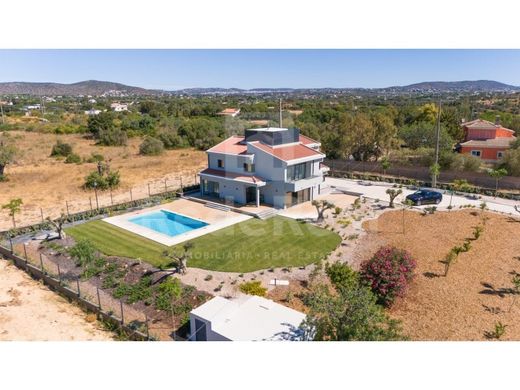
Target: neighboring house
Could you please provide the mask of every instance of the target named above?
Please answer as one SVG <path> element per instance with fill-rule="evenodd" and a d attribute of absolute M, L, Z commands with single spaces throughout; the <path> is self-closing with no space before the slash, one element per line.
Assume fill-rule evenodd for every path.
<path fill-rule="evenodd" d="M 510 145 L 516 138 L 513 130 L 505 128 L 500 125 L 499 116 L 494 123 L 488 121 L 479 119 L 468 122 L 463 122 L 461 125 L 464 131 L 464 142 L 460 144 L 459 152 L 481 158 L 483 160 L 493 162 L 499 161 L 503 156 L 506 150 L 510 148 Z"/>
<path fill-rule="evenodd" d="M 320 192 L 327 167 L 322 164 L 325 155 L 319 151 L 321 143 L 299 134 L 299 129 L 275 128 L 246 129 L 245 136 L 233 136 L 207 150 L 208 168 L 199 173 L 201 180 L 201 195 L 222 199 L 230 203 L 247 204 L 251 203 L 257 206 L 263 203 L 279 208 L 286 208 L 304 202 L 313 200 Z"/>
<path fill-rule="evenodd" d="M 301 339 L 300 325 L 305 318 L 305 314 L 269 300 L 258 296 L 246 296 L 233 301 L 217 296 L 209 301 L 190 312 L 190 341 L 236 341 L 289 340 L 293 341 Z"/>
<path fill-rule="evenodd" d="M 99 115 L 101 112 L 101 110 L 89 109 L 91 110 L 85 111 L 85 114 L 91 116 Z"/>
<path fill-rule="evenodd" d="M 128 106 L 127 104 L 117 103 L 112 103 L 110 106 L 113 111 L 117 112 L 128 111 Z"/>
<path fill-rule="evenodd" d="M 227 108 L 218 113 L 218 115 L 226 116 L 235 117 L 240 113 L 240 109 L 231 108 Z"/>

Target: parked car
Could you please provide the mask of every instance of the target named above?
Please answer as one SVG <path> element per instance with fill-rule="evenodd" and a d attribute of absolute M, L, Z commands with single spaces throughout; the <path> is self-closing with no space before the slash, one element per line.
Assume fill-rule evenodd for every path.
<path fill-rule="evenodd" d="M 430 190 L 419 190 L 407 196 L 406 199 L 409 200 L 418 206 L 425 204 L 439 204 L 442 200 L 442 194 L 438 192 Z"/>

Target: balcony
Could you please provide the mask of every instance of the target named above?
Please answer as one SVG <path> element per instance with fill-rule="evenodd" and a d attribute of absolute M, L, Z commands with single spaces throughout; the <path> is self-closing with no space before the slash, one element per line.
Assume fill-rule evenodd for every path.
<path fill-rule="evenodd" d="M 286 191 L 296 192 L 322 183 L 323 181 L 323 177 L 320 173 L 319 175 L 313 175 L 303 179 L 291 181 L 287 181 L 285 185 Z"/>

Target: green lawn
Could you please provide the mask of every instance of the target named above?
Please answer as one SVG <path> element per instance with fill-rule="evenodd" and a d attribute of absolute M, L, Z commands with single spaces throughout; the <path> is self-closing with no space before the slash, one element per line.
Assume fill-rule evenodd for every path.
<path fill-rule="evenodd" d="M 274 267 L 290 267 L 308 265 L 323 258 L 340 244 L 341 238 L 335 233 L 287 218 L 277 216 L 267 220 L 251 219 L 200 237 L 193 240 L 192 259 L 188 262 L 188 266 L 211 270 L 231 272 L 247 272 Z M 94 221 L 68 229 L 67 232 L 76 239 L 87 238 L 101 251 L 108 255 L 118 255 L 133 258 L 141 258 L 156 266 L 165 263 L 162 253 L 166 247 L 101 221 Z"/>

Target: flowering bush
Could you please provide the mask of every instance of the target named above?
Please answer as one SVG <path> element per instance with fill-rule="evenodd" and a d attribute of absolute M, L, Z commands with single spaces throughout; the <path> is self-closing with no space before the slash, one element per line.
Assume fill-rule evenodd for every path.
<path fill-rule="evenodd" d="M 416 266 L 416 262 L 407 251 L 388 246 L 384 246 L 377 251 L 370 260 L 365 261 L 361 266 L 361 279 L 368 285 L 378 297 L 381 303 L 388 306 L 392 304 L 396 298 L 404 295 L 413 276 L 413 272 Z"/>

